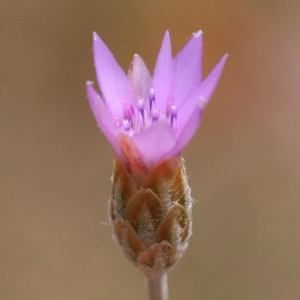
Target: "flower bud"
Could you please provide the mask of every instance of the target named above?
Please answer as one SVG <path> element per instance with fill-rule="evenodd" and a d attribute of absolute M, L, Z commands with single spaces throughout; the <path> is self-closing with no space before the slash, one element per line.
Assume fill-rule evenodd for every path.
<path fill-rule="evenodd" d="M 180 258 L 187 247 L 188 241 L 191 234 L 191 212 L 192 200 L 190 194 L 190 189 L 188 185 L 183 160 L 180 156 L 176 158 L 172 157 L 161 162 L 146 174 L 142 180 L 137 182 L 119 159 L 115 158 L 114 163 L 112 196 L 110 202 L 110 216 L 116 239 L 124 255 L 143 272 L 148 274 L 153 272 L 164 273 L 174 265 Z"/>

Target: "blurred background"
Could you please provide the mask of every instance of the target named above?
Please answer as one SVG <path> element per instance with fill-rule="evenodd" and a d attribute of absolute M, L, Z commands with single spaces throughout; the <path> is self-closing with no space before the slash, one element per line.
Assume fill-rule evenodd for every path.
<path fill-rule="evenodd" d="M 0 300 L 148 299 L 142 276 L 120 253 L 112 237 L 112 231 L 108 222 L 107 203 L 111 191 L 112 149 L 97 126 L 87 100 L 85 89 L 85 80 L 95 80 L 92 52 L 92 32 L 96 31 L 107 44 L 124 70 L 128 69 L 134 53 L 140 54 L 152 72 L 165 30 L 170 29 L 174 56 L 194 32 L 200 29 L 204 32 L 203 68 L 205 76 L 226 52 L 230 54 L 219 85 L 207 109 L 200 129 L 184 152 L 192 195 L 195 200 L 193 233 L 188 251 L 169 277 L 170 299 L 241 300 L 265 300 L 300 299 L 300 98 L 300 1 L 286 0 L 194 0 L 190 1 L 84 0 L 26 0 L 0 0 L 0 131 L 1 135 L 0 214 Z"/>

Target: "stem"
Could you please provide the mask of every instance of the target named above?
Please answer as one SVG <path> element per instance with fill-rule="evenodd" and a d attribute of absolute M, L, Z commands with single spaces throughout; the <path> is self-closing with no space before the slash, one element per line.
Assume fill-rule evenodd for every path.
<path fill-rule="evenodd" d="M 147 276 L 146 279 L 146 283 L 148 291 L 149 296 L 149 300 L 168 300 L 168 285 L 167 276 L 166 272 L 161 274 L 152 274 Z"/>

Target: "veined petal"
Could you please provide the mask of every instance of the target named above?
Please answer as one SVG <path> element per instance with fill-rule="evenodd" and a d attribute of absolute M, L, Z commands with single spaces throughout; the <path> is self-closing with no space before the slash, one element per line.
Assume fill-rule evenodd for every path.
<path fill-rule="evenodd" d="M 221 75 L 224 66 L 228 55 L 226 54 L 215 67 L 201 84 L 195 92 L 190 96 L 188 100 L 182 103 L 178 110 L 178 114 L 177 125 L 179 135 L 182 136 L 181 132 L 186 125 L 189 121 L 193 114 L 195 110 L 204 109 L 211 97 L 216 87 Z M 200 124 L 200 119 L 199 122 Z"/>
<path fill-rule="evenodd" d="M 122 117 L 122 101 L 125 99 L 133 105 L 137 104 L 136 103 L 136 99 L 133 91 L 129 81 L 126 75 L 122 69 L 118 64 L 109 49 L 96 33 L 94 33 L 94 59 L 98 82 L 102 93 L 102 95 L 113 116 L 117 116 Z"/>
<path fill-rule="evenodd" d="M 180 52 L 176 56 L 173 61 L 173 90 L 175 101 L 177 106 L 179 106 L 188 99 L 193 91 L 198 88 L 201 82 L 202 70 L 202 47 L 203 43 L 202 38 L 202 31 L 197 31 L 199 32 L 194 33 L 192 37 Z"/>
<path fill-rule="evenodd" d="M 151 77 L 147 67 L 144 62 L 142 58 L 137 54 L 135 54 L 127 75 L 137 98 L 141 98 L 146 99 L 149 89 L 151 81 Z"/>
<path fill-rule="evenodd" d="M 86 84 L 87 94 L 91 107 L 97 122 L 106 137 L 117 152 L 118 147 L 117 140 L 117 134 L 119 130 L 115 123 L 114 122 L 111 114 L 106 104 L 100 96 L 93 87 L 91 82 L 87 82 Z"/>
<path fill-rule="evenodd" d="M 166 153 L 168 153 L 174 146 L 177 140 L 175 135 L 172 129 L 168 123 L 164 121 L 158 121 L 150 127 L 143 131 L 133 136 L 133 140 L 135 144 L 141 153 L 144 159 L 148 165 L 154 165 L 164 158 Z"/>
<path fill-rule="evenodd" d="M 163 41 L 157 60 L 151 84 L 151 86 L 154 90 L 155 94 L 155 100 L 156 108 L 161 114 L 165 114 L 166 110 L 167 98 L 172 92 L 172 70 L 173 66 L 172 59 L 172 54 L 170 38 L 169 32 L 167 31 L 164 37 Z"/>

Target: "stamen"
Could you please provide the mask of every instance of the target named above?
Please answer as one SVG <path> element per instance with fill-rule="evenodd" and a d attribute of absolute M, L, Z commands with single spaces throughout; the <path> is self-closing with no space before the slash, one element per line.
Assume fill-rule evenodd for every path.
<path fill-rule="evenodd" d="M 150 88 L 149 93 L 150 110 L 150 114 L 152 112 L 152 108 L 154 108 L 155 104 L 155 92 L 153 88 Z"/>
<path fill-rule="evenodd" d="M 177 127 L 177 107 L 174 105 L 172 105 L 171 108 L 170 116 L 171 122 L 171 127 L 174 129 L 178 128 Z"/>
<path fill-rule="evenodd" d="M 124 131 L 129 132 L 131 130 L 131 126 L 129 120 L 128 119 L 124 119 L 122 123 L 123 127 L 122 125 Z"/>
<path fill-rule="evenodd" d="M 159 113 L 157 109 L 154 109 L 152 113 L 152 121 L 153 123 L 157 121 L 158 121 L 159 117 Z"/>
<path fill-rule="evenodd" d="M 144 100 L 143 98 L 139 98 L 138 101 L 138 106 L 137 104 L 138 110 L 140 113 L 142 117 L 144 123 Z"/>
<path fill-rule="evenodd" d="M 132 117 L 134 114 L 134 109 L 133 107 L 127 99 L 124 99 L 122 105 L 123 103 L 123 118 L 128 120 L 131 121 L 132 121 Z"/>
<path fill-rule="evenodd" d="M 170 116 L 171 110 L 171 108 L 174 104 L 175 106 L 174 96 L 173 94 L 169 94 L 167 101 L 166 110 L 166 116 L 167 118 Z"/>

